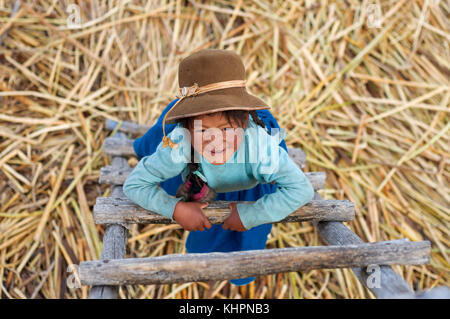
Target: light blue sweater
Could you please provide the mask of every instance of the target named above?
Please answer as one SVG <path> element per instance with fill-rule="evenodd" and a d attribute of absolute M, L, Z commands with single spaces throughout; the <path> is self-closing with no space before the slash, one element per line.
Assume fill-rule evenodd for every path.
<path fill-rule="evenodd" d="M 313 199 L 314 190 L 310 182 L 302 171 L 290 158 L 287 153 L 279 144 L 283 138 L 284 129 L 274 135 L 270 135 L 249 117 L 249 124 L 245 131 L 245 135 L 238 149 L 228 161 L 221 165 L 213 165 L 197 152 L 194 152 L 199 160 L 199 170 L 206 177 L 208 185 L 219 193 L 250 189 L 260 183 L 276 182 L 278 188 L 274 193 L 266 194 L 251 204 L 238 203 L 237 207 L 243 226 L 247 229 L 263 224 L 279 221 L 309 202 Z M 184 181 L 188 173 L 187 163 L 190 159 L 190 153 L 191 147 L 189 133 L 179 123 L 176 128 L 167 135 L 171 140 L 178 143 L 178 148 L 163 147 L 161 142 L 152 155 L 143 157 L 127 178 L 123 186 L 123 191 L 127 197 L 145 209 L 158 213 L 173 220 L 172 216 L 176 203 L 183 198 L 175 198 L 159 187 L 160 183 L 181 173 Z"/>

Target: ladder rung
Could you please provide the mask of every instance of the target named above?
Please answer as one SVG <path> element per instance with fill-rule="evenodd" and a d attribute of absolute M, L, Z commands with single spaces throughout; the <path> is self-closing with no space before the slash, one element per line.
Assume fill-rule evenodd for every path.
<path fill-rule="evenodd" d="M 171 223 L 170 219 L 159 214 L 141 207 L 125 197 L 98 197 L 94 206 L 94 219 L 96 224 L 127 223 L 150 224 L 167 224 Z M 351 221 L 354 217 L 354 203 L 347 200 L 313 200 L 295 212 L 291 214 L 280 222 L 293 222 L 317 220 L 318 221 Z M 221 224 L 225 220 L 229 213 L 228 203 L 234 201 L 213 201 L 204 211 L 206 215 L 212 224 Z M 253 203 L 251 202 L 239 201 L 238 203 Z"/>
<path fill-rule="evenodd" d="M 112 166 L 105 166 L 101 167 L 100 174 L 99 183 L 106 184 L 123 185 L 126 179 L 134 168 L 128 167 L 118 169 Z M 321 189 L 325 189 L 326 176 L 326 172 L 305 172 L 306 177 L 308 178 L 312 185 L 315 190 Z"/>
<path fill-rule="evenodd" d="M 136 134 L 144 135 L 152 126 L 153 125 L 149 125 L 139 124 L 134 122 L 128 121 L 121 121 L 121 124 L 118 130 L 122 132 Z M 115 127 L 120 123 L 118 122 L 110 119 L 106 119 L 105 126 L 106 129 L 111 131 L 115 129 Z"/>
<path fill-rule="evenodd" d="M 126 138 L 108 137 L 109 138 L 105 138 L 102 149 L 103 153 L 113 156 L 121 156 L 125 157 L 129 156 L 136 155 L 134 151 L 133 144 L 135 140 Z"/>
<path fill-rule="evenodd" d="M 122 285 L 145 284 L 163 284 L 200 281 L 223 280 L 265 275 L 284 272 L 301 271 L 307 271 L 313 269 L 323 269 L 365 267 L 371 265 L 406 265 L 428 263 L 430 259 L 430 241 L 413 242 L 401 240 L 394 241 L 342 246 L 320 246 L 255 250 L 223 253 L 174 254 L 149 258 L 135 258 L 81 262 L 79 269 L 79 274 L 82 285 Z"/>
<path fill-rule="evenodd" d="M 125 157 L 132 156 L 136 155 L 133 147 L 134 139 L 122 138 L 112 137 L 105 138 L 103 146 L 103 153 L 113 156 L 121 156 Z M 301 149 L 297 148 L 288 148 L 288 153 L 290 157 L 299 167 L 304 168 L 306 160 L 306 155 Z"/>

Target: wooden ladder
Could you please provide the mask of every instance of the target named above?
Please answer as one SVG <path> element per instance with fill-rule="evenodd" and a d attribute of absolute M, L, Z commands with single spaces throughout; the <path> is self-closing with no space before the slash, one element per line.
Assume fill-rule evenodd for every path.
<path fill-rule="evenodd" d="M 372 243 L 365 243 L 341 222 L 353 220 L 355 212 L 354 204 L 347 200 L 323 200 L 316 190 L 325 188 L 326 173 L 322 172 L 305 173 L 315 189 L 315 195 L 313 200 L 280 222 L 284 223 L 289 222 L 310 221 L 314 224 L 323 240 L 329 246 L 268 249 L 223 253 L 173 254 L 149 258 L 125 258 L 129 224 L 171 224 L 170 219 L 142 208 L 128 199 L 122 191 L 122 185 L 132 170 L 128 165 L 127 157 L 134 155 L 133 140 L 126 137 L 125 133 L 142 135 L 151 127 L 130 122 L 121 122 L 118 128 L 116 122 L 107 119 L 106 128 L 116 132 L 113 136 L 105 139 L 102 152 L 113 157 L 110 166 L 102 167 L 99 182 L 111 184 L 111 197 L 97 197 L 94 209 L 94 219 L 96 224 L 107 224 L 100 260 L 82 262 L 79 267 L 79 278 L 82 285 L 94 286 L 90 289 L 89 298 L 118 298 L 119 285 L 149 284 L 164 284 L 199 281 L 214 281 L 265 275 L 283 272 L 304 271 L 314 269 L 351 268 L 360 282 L 378 298 L 415 297 L 414 293 L 409 286 L 389 265 L 405 265 L 430 263 L 430 241 L 413 242 L 404 239 Z M 204 211 L 211 223 L 218 224 L 223 223 L 229 212 L 226 201 L 214 201 Z M 289 148 L 287 153 L 302 169 L 305 164 L 305 154 L 301 149 Z M 371 277 L 378 275 L 373 272 L 378 271 L 379 284 L 374 286 Z"/>

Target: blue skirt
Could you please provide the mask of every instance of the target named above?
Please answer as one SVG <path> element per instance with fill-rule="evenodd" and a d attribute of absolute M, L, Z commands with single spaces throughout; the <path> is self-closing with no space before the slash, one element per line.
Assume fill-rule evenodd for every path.
<path fill-rule="evenodd" d="M 272 224 L 265 224 L 254 227 L 244 232 L 240 232 L 229 230 L 224 230 L 221 224 L 213 224 L 211 228 L 203 231 L 190 231 L 185 244 L 186 249 L 188 253 L 226 252 L 264 249 L 266 244 L 267 238 L 272 228 Z M 139 160 L 143 157 L 150 155 L 154 152 L 161 141 L 163 136 L 162 127 L 162 121 L 165 114 L 178 99 L 174 99 L 163 111 L 156 124 L 149 129 L 143 136 L 136 139 L 133 146 Z M 275 192 L 278 184 L 274 184 L 259 184 L 251 189 L 239 191 L 223 193 L 218 193 L 214 200 L 241 201 L 255 201 L 266 194 Z M 170 195 L 175 196 L 177 189 L 183 182 L 181 174 L 159 184 Z M 258 116 L 265 124 L 268 129 L 273 128 L 279 128 L 277 121 L 268 110 L 256 110 Z M 254 276 L 249 278 L 233 279 L 229 281 L 238 286 L 248 284 L 254 280 Z M 174 129 L 177 124 L 165 124 L 166 134 L 170 133 Z M 287 151 L 284 139 L 279 145 Z"/>

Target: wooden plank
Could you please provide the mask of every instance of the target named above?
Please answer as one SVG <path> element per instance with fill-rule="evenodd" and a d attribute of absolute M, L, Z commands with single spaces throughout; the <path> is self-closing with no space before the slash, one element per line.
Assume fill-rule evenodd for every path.
<path fill-rule="evenodd" d="M 120 259 L 124 258 L 126 251 L 126 246 L 128 234 L 128 230 L 120 224 L 109 224 L 106 228 L 103 240 L 103 246 L 100 258 L 102 260 Z M 118 299 L 119 297 L 118 293 L 119 287 L 117 286 L 95 286 L 90 289 L 88 299 Z M 128 168 L 127 158 L 122 157 L 112 157 L 112 167 L 119 170 Z M 123 196 L 122 187 L 114 185 L 111 188 L 112 196 Z M 115 133 L 121 138 L 126 138 L 122 132 Z"/>
<path fill-rule="evenodd" d="M 98 197 L 94 206 L 94 219 L 96 224 L 121 223 L 156 224 L 164 224 L 175 223 L 166 217 L 141 207 L 125 197 Z M 354 219 L 354 204 L 346 200 L 313 200 L 291 214 L 280 222 L 293 222 L 317 220 L 348 221 Z M 205 214 L 212 224 L 221 224 L 225 220 L 229 213 L 228 203 L 232 201 L 213 201 L 208 207 L 204 209 Z M 239 203 L 254 203 L 252 202 L 240 201 Z"/>
<path fill-rule="evenodd" d="M 134 151 L 133 144 L 135 140 L 126 138 L 124 139 L 120 139 L 113 137 L 105 138 L 103 145 L 103 152 L 111 156 L 120 156 L 127 157 L 136 155 Z M 301 149 L 297 148 L 288 148 L 288 153 L 290 157 L 299 167 L 304 168 L 306 160 L 306 155 Z"/>
<path fill-rule="evenodd" d="M 138 124 L 134 122 L 126 121 L 122 121 L 120 127 L 119 126 L 119 131 L 126 133 L 136 134 L 143 135 L 152 127 L 152 125 L 148 125 Z M 115 128 L 119 123 L 119 122 L 109 119 L 107 119 L 105 123 L 105 127 L 106 129 L 111 131 L 115 129 Z"/>
<path fill-rule="evenodd" d="M 129 175 L 133 169 L 129 167 L 121 169 L 114 168 L 113 166 L 105 166 L 101 168 L 100 173 L 99 183 L 106 184 L 123 185 L 126 179 Z M 315 190 L 324 189 L 326 181 L 326 172 L 305 172 L 305 174 Z"/>
<path fill-rule="evenodd" d="M 352 270 L 361 283 L 373 293 L 376 297 L 381 299 L 390 298 L 394 298 L 397 296 L 413 296 L 413 292 L 407 283 L 388 265 L 379 265 L 379 268 L 375 267 L 354 268 Z M 351 231 L 350 229 L 340 222 L 332 221 L 314 221 L 315 226 L 316 226 L 323 241 L 329 245 L 356 245 L 364 243 L 362 239 Z M 379 276 L 379 285 L 374 284 L 374 280 L 378 274 Z M 316 191 L 314 199 L 320 200 L 321 196 Z"/>
<path fill-rule="evenodd" d="M 375 264 L 421 264 L 429 262 L 430 246 L 430 241 L 413 242 L 395 241 L 388 242 L 368 243 L 356 245 L 267 249 L 222 253 L 217 252 L 211 253 L 176 254 L 150 258 L 136 258 L 81 262 L 79 269 L 81 284 L 86 285 L 120 285 L 143 284 L 163 284 L 200 281 L 222 280 L 266 275 L 283 272 L 302 271 L 308 271 L 312 269 L 320 269 L 362 267 Z"/>
<path fill-rule="evenodd" d="M 120 139 L 113 137 L 107 137 L 109 138 L 105 138 L 103 145 L 103 149 L 102 149 L 105 154 L 112 156 L 120 156 L 125 157 L 134 156 L 136 155 L 134 151 L 133 145 L 134 139 L 127 139 L 129 138 Z"/>

